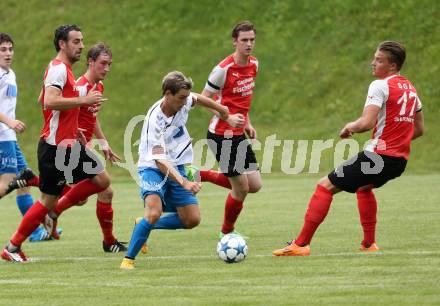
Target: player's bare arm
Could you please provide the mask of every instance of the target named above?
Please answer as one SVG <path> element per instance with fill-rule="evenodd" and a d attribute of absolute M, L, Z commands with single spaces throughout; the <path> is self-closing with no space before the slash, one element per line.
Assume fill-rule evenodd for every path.
<path fill-rule="evenodd" d="M 108 100 L 104 98 L 100 92 L 95 90 L 96 84 L 89 92 L 86 96 L 80 97 L 69 98 L 65 98 L 62 96 L 62 92 L 59 88 L 52 86 L 47 87 L 45 90 L 44 101 L 44 105 L 46 109 L 59 110 L 63 110 L 75 108 L 83 106 L 91 105 L 96 104 L 100 106 L 102 102 Z"/>
<path fill-rule="evenodd" d="M 424 116 L 422 111 L 420 111 L 416 113 L 414 125 L 414 133 L 412 137 L 413 140 L 423 135 L 424 131 Z"/>
<path fill-rule="evenodd" d="M 110 147 L 102 129 L 101 128 L 100 123 L 98 118 L 97 117 L 94 132 L 95 137 L 101 141 L 102 141 L 102 150 L 104 154 L 105 159 L 108 160 L 113 163 L 121 160 L 119 156 L 113 153 L 112 149 Z"/>
<path fill-rule="evenodd" d="M 251 139 L 255 139 L 257 138 L 257 134 L 256 129 L 252 126 L 250 118 L 250 117 L 249 113 L 248 116 L 247 120 L 245 124 L 245 131 L 249 138 Z"/>
<path fill-rule="evenodd" d="M 347 123 L 344 127 L 340 132 L 340 138 L 347 138 L 351 137 L 355 133 L 362 133 L 369 130 L 373 128 L 377 119 L 380 109 L 380 107 L 373 105 L 369 105 L 364 108 L 363 114 L 355 121 Z"/>
<path fill-rule="evenodd" d="M 191 182 L 187 180 L 183 177 L 180 174 L 171 164 L 168 160 L 164 159 L 156 159 L 155 161 L 157 166 L 161 172 L 165 175 L 166 175 L 175 181 L 184 188 L 194 194 L 196 194 L 200 191 L 202 186 L 201 183 L 197 182 Z"/>
<path fill-rule="evenodd" d="M 21 133 L 25 130 L 26 126 L 25 125 L 22 121 L 14 119 L 12 119 L 8 117 L 2 113 L 0 113 L 0 121 L 8 126 L 13 130 L 16 132 Z"/>
<path fill-rule="evenodd" d="M 225 120 L 230 126 L 235 128 L 242 127 L 245 123 L 244 117 L 242 114 L 236 113 L 238 114 L 229 114 L 228 118 Z M 214 94 L 214 93 L 206 89 L 204 89 L 201 94 L 200 96 L 203 96 L 208 98 L 212 98 Z M 214 109 L 210 108 L 208 108 L 208 110 L 217 116 L 221 118 L 219 112 Z"/>
<path fill-rule="evenodd" d="M 218 113 L 220 118 L 225 121 L 227 120 L 229 116 L 229 112 L 227 107 L 215 102 L 215 101 L 210 98 L 204 96 L 196 93 L 192 93 L 193 97 L 193 101 L 195 105 L 199 105 L 209 109 L 211 109 L 217 112 Z"/>

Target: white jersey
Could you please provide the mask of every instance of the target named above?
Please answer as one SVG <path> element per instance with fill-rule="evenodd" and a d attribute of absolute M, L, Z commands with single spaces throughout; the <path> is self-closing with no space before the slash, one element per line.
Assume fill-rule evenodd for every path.
<path fill-rule="evenodd" d="M 0 113 L 12 119 L 15 119 L 15 114 L 17 94 L 16 76 L 12 69 L 10 69 L 7 71 L 0 67 Z M 5 124 L 0 121 L 0 141 L 13 141 L 17 139 L 15 131 Z"/>
<path fill-rule="evenodd" d="M 147 168 L 145 167 L 157 168 L 155 161 L 159 159 L 165 159 L 175 166 L 192 163 L 193 159 L 193 154 L 192 141 L 185 125 L 188 119 L 188 114 L 193 105 L 192 94 L 187 99 L 186 103 L 173 117 L 167 117 L 162 111 L 161 106 L 163 98 L 156 102 L 148 111 L 144 121 L 139 148 L 139 155 L 138 168 Z"/>

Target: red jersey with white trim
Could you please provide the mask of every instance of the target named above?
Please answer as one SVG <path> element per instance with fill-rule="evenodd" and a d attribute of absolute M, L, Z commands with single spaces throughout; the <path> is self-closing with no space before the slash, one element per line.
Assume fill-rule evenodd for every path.
<path fill-rule="evenodd" d="M 233 55 L 230 55 L 214 68 L 210 75 L 206 84 L 205 89 L 215 93 L 217 97 L 217 102 L 228 107 L 230 114 L 241 113 L 247 121 L 255 84 L 255 80 L 258 70 L 258 62 L 255 57 L 249 56 L 247 65 L 243 66 L 237 65 L 234 61 Z M 209 125 L 209 131 L 218 135 L 224 135 L 225 131 L 232 131 L 234 135 L 242 135 L 244 132 L 244 127 L 236 128 L 231 127 L 227 122 L 222 120 L 217 116 L 213 116 Z"/>
<path fill-rule="evenodd" d="M 88 143 L 92 138 L 95 130 L 97 114 L 100 108 L 94 105 L 89 106 L 84 106 L 80 108 L 78 120 L 78 127 L 84 130 L 83 133 Z M 76 82 L 76 86 L 80 97 L 87 95 L 89 91 L 93 88 L 94 84 L 91 84 L 88 80 L 84 74 Z M 103 83 L 100 81 L 97 85 L 95 90 L 104 93 L 104 88 Z"/>
<path fill-rule="evenodd" d="M 43 128 L 41 132 L 41 136 L 48 144 L 55 145 L 61 144 L 64 146 L 68 146 L 77 140 L 77 134 L 79 107 L 66 110 L 56 110 L 46 109 L 44 106 L 44 98 L 46 87 L 55 87 L 61 90 L 62 97 L 67 98 L 73 98 L 78 97 L 78 92 L 75 87 L 75 79 L 70 65 L 62 62 L 56 58 L 49 63 L 44 75 L 44 85 L 42 91 L 42 100 L 41 100 L 43 108 L 44 124 Z"/>
<path fill-rule="evenodd" d="M 416 113 L 422 110 L 422 104 L 417 95 L 417 91 L 410 81 L 400 75 L 393 75 L 384 79 L 373 81 L 370 85 L 365 105 L 365 107 L 369 105 L 375 105 L 381 107 L 373 132 L 372 138 L 365 149 L 380 154 L 396 157 L 402 157 L 408 160 L 410 151 L 410 146 L 414 130 L 414 124 Z"/>

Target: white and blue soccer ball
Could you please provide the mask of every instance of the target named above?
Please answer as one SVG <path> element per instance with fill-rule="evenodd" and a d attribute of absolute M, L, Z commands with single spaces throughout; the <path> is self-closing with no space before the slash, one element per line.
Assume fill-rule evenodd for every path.
<path fill-rule="evenodd" d="M 243 261 L 246 257 L 248 252 L 248 248 L 246 242 L 242 236 L 235 234 L 227 234 L 218 242 L 217 247 L 217 253 L 220 259 L 227 263 L 237 263 Z"/>

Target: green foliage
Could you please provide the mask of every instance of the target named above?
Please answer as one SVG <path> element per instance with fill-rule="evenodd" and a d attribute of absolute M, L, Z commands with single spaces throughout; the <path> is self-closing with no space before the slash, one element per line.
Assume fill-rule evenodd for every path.
<path fill-rule="evenodd" d="M 345 122 L 356 119 L 361 112 L 369 83 L 373 80 L 369 65 L 373 52 L 380 41 L 389 39 L 402 41 L 407 46 L 408 56 L 402 72 L 414 83 L 424 104 L 426 123 L 426 135 L 415 143 L 408 170 L 415 172 L 438 172 L 440 168 L 440 129 L 436 121 L 440 109 L 436 99 L 439 95 L 440 46 L 438 38 L 440 31 L 440 3 L 435 1 L 336 0 L 332 1 L 307 0 L 297 1 L 164 1 L 160 0 L 104 1 L 21 1 L 3 0 L 1 6 L 0 30 L 13 34 L 16 44 L 16 57 L 13 67 L 17 74 L 19 89 L 18 117 L 27 123 L 28 131 L 20 137 L 20 142 L 31 165 L 36 166 L 36 145 L 42 122 L 40 106 L 36 102 L 41 86 L 44 69 L 55 54 L 52 43 L 54 28 L 65 23 L 75 23 L 82 26 L 86 48 L 98 41 L 105 41 L 112 47 L 114 56 L 113 69 L 105 83 L 108 101 L 100 115 L 100 120 L 113 148 L 118 152 L 124 151 L 122 139 L 127 122 L 135 115 L 144 114 L 151 104 L 160 97 L 160 83 L 163 75 L 172 70 L 181 70 L 194 79 L 196 92 L 202 90 L 207 77 L 213 66 L 232 51 L 230 32 L 236 21 L 249 18 L 257 25 L 258 36 L 255 54 L 260 59 L 260 69 L 251 112 L 252 121 L 263 143 L 266 136 L 277 133 L 278 139 L 335 139 Z M 190 119 L 189 128 L 194 140 L 205 137 L 209 115 L 202 110 L 195 110 Z M 333 168 L 333 154 L 329 151 L 324 155 L 320 171 L 326 172 Z M 281 149 L 276 148 L 273 170 L 280 170 Z M 77 76 L 85 70 L 84 56 L 74 69 Z M 126 176 L 126 171 L 114 169 L 118 176 Z M 362 141 L 368 136 L 355 136 Z"/>

